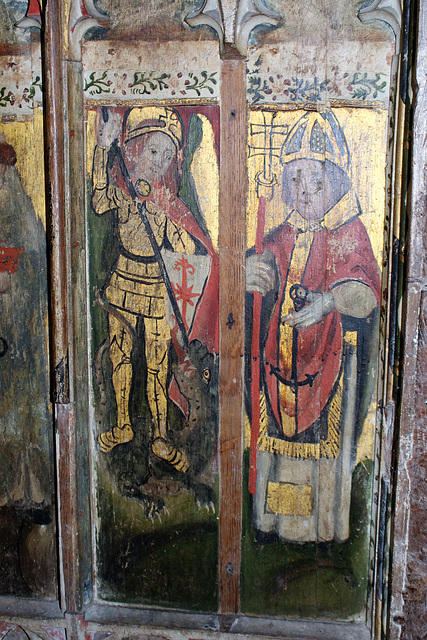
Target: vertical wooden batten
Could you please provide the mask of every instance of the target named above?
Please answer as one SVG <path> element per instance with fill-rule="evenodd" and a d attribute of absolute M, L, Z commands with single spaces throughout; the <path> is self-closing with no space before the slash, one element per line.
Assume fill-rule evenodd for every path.
<path fill-rule="evenodd" d="M 63 66 L 63 7 L 55 0 L 46 0 L 44 12 L 44 37 L 43 58 L 46 161 L 47 161 L 48 213 L 47 229 L 49 249 L 50 283 L 50 355 L 52 371 L 53 398 L 56 427 L 56 449 L 60 582 L 61 608 L 69 612 L 77 612 L 81 606 L 79 571 L 77 481 L 76 464 L 75 417 L 74 407 L 70 402 L 69 349 L 70 338 L 68 304 L 68 247 L 67 238 L 66 193 L 67 175 L 65 159 L 66 138 L 65 133 L 65 100 Z"/>
<path fill-rule="evenodd" d="M 415 44 L 409 46 L 408 63 L 414 66 L 410 75 L 413 94 L 411 108 L 413 118 L 409 127 L 410 137 L 405 146 L 411 154 L 407 179 L 408 193 L 408 233 L 401 232 L 401 241 L 405 240 L 406 260 L 407 271 L 403 283 L 404 288 L 403 309 L 404 327 L 402 369 L 400 392 L 400 403 L 397 408 L 399 445 L 395 452 L 396 459 L 394 466 L 396 481 L 393 513 L 394 517 L 390 560 L 392 573 L 388 638 L 395 640 L 422 637 L 427 623 L 426 595 L 427 573 L 424 548 L 427 517 L 425 501 L 426 437 L 426 408 L 427 386 L 426 368 L 427 354 L 427 306 L 426 302 L 427 246 L 426 221 L 427 199 L 427 184 L 426 177 L 427 155 L 425 125 L 427 114 L 426 68 L 427 52 L 427 7 L 424 2 L 407 7 L 414 15 L 409 14 L 407 22 L 409 32 L 412 37 L 410 25 L 418 24 Z"/>
<path fill-rule="evenodd" d="M 59 558 L 60 566 L 60 579 L 61 609 L 71 613 L 78 612 L 81 608 L 80 575 L 79 536 L 77 523 L 78 517 L 77 488 L 76 457 L 76 440 L 75 436 L 76 422 L 74 404 L 57 404 L 55 408 L 56 428 L 56 446 L 58 489 Z"/>
<path fill-rule="evenodd" d="M 54 377 L 53 399 L 55 403 L 64 404 L 69 403 L 68 324 L 67 273 L 64 162 L 64 100 L 62 58 L 62 40 L 61 9 L 59 3 L 47 0 L 45 8 L 45 29 L 43 65 L 45 100 L 45 140 L 47 152 L 48 216 L 48 236 L 50 257 L 51 359 Z"/>
<path fill-rule="evenodd" d="M 66 60 L 67 84 L 67 99 L 68 115 L 67 122 L 69 167 L 68 174 L 68 213 L 70 220 L 70 252 L 71 284 L 70 299 L 72 306 L 71 314 L 73 333 L 73 344 L 70 349 L 71 355 L 71 389 L 75 391 L 72 395 L 76 421 L 75 436 L 76 455 L 75 460 L 77 474 L 80 480 L 76 490 L 79 512 L 78 526 L 80 539 L 79 549 L 81 584 L 91 584 L 91 574 L 90 555 L 91 536 L 90 511 L 91 485 L 89 453 L 88 404 L 88 375 L 86 279 L 86 227 L 85 204 L 85 151 L 82 68 L 81 62 Z"/>
<path fill-rule="evenodd" d="M 239 612 L 242 518 L 242 467 L 244 328 L 245 277 L 244 266 L 246 243 L 246 225 L 245 221 L 247 182 L 246 159 L 246 136 L 247 124 L 246 101 L 246 61 L 234 47 L 226 46 L 221 65 L 221 125 L 219 251 L 220 269 L 219 294 L 220 307 L 219 316 L 220 338 L 219 380 L 220 434 L 219 442 L 221 479 L 220 486 L 219 551 L 219 609 L 221 614 L 233 614 Z"/>

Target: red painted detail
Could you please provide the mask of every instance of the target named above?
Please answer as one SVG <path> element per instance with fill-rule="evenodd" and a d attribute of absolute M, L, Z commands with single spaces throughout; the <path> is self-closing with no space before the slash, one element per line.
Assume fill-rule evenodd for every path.
<path fill-rule="evenodd" d="M 81 0 L 80 5 L 81 8 L 81 12 L 82 16 L 89 17 L 91 16 L 86 8 L 85 4 L 85 0 Z"/>
<path fill-rule="evenodd" d="M 2 621 L 0 621 L 0 640 L 11 630 L 19 630 L 19 627 L 10 623 Z"/>
<path fill-rule="evenodd" d="M 66 631 L 66 629 L 62 627 L 52 627 L 42 626 L 41 629 L 45 631 L 53 640 L 67 640 Z"/>
<path fill-rule="evenodd" d="M 24 248 L 9 248 L 0 246 L 0 272 L 8 272 L 12 274 L 16 272 L 17 266 L 18 268 L 20 258 L 24 252 Z"/>
<path fill-rule="evenodd" d="M 193 293 L 193 284 L 188 288 L 187 274 L 194 274 L 194 268 L 184 255 L 175 264 L 174 268 L 178 270 L 182 269 L 182 280 L 181 285 L 175 284 L 173 282 L 173 287 L 177 300 L 178 301 L 182 300 L 182 314 L 184 325 L 187 331 L 190 330 L 186 321 L 187 305 L 194 306 L 193 298 L 198 298 L 201 293 Z"/>
<path fill-rule="evenodd" d="M 80 0 L 80 14 L 76 20 L 75 24 L 73 25 L 71 29 L 71 33 L 73 34 L 77 26 L 81 21 L 81 20 L 86 18 L 91 17 L 91 16 L 87 9 L 85 5 L 86 0 Z"/>
<path fill-rule="evenodd" d="M 26 17 L 39 17 L 41 16 L 41 12 L 40 5 L 38 0 L 29 0 L 28 6 L 26 14 Z"/>

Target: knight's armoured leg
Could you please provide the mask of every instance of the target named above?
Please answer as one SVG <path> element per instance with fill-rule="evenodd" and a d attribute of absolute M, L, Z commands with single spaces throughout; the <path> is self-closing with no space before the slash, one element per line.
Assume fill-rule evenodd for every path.
<path fill-rule="evenodd" d="M 132 380 L 132 371 L 131 356 L 133 341 L 131 333 L 119 319 L 110 314 L 109 319 L 110 355 L 113 370 L 112 379 L 117 405 L 117 426 L 110 431 L 102 433 L 98 439 L 102 451 L 107 452 L 117 445 L 131 441 L 134 436 L 129 415 L 129 403 Z M 123 319 L 133 328 L 136 324 L 136 316 L 122 311 Z"/>
<path fill-rule="evenodd" d="M 189 466 L 189 462 L 184 452 L 177 449 L 168 441 L 167 402 L 167 392 L 166 388 L 168 368 L 168 342 L 170 338 L 170 330 L 165 318 L 144 318 L 145 328 L 145 333 L 147 372 L 147 397 L 154 424 L 153 441 L 152 447 L 153 453 L 173 466 L 180 471 L 186 472 Z"/>
<path fill-rule="evenodd" d="M 168 364 L 167 350 L 170 333 L 167 323 L 164 319 L 144 318 L 145 330 L 145 350 L 147 369 L 147 393 L 148 401 L 154 424 L 154 438 L 160 437 L 165 437 L 167 432 L 167 401 L 166 384 Z"/>

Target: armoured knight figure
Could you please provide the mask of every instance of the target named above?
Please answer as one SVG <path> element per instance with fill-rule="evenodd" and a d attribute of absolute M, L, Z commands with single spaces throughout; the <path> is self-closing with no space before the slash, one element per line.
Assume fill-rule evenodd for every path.
<path fill-rule="evenodd" d="M 129 412 L 129 404 L 133 373 L 132 369 L 131 354 L 135 339 L 137 322 L 143 320 L 145 335 L 145 359 L 148 401 L 153 421 L 152 453 L 185 474 L 190 463 L 185 452 L 175 447 L 168 438 L 167 402 L 168 352 L 172 331 L 167 319 L 166 302 L 167 294 L 162 274 L 136 204 L 129 195 L 118 167 L 114 163 L 108 170 L 108 148 L 115 138 L 119 138 L 128 172 L 141 200 L 145 200 L 147 216 L 158 246 L 178 253 L 195 254 L 201 243 L 193 229 L 191 235 L 183 220 L 192 218 L 191 213 L 177 197 L 179 161 L 183 140 L 183 127 L 178 112 L 164 107 L 132 108 L 123 118 L 123 126 L 119 114 L 110 111 L 108 122 L 99 121 L 96 146 L 94 154 L 92 207 L 98 216 L 112 210 L 117 217 L 120 253 L 111 275 L 100 293 L 99 299 L 108 312 L 110 355 L 113 370 L 112 379 L 117 405 L 117 427 L 101 434 L 98 440 L 102 452 L 109 452 L 113 447 L 133 440 L 134 433 Z"/>

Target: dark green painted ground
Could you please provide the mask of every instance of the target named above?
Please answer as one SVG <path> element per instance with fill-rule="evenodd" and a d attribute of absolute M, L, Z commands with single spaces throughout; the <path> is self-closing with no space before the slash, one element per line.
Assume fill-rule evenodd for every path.
<path fill-rule="evenodd" d="M 314 543 L 294 544 L 275 541 L 264 544 L 255 541 L 255 533 L 250 524 L 250 497 L 246 489 L 244 496 L 243 527 L 242 600 L 242 611 L 246 613 L 268 615 L 291 615 L 297 617 L 319 617 L 346 618 L 362 612 L 366 604 L 368 584 L 369 548 L 369 506 L 371 490 L 373 463 L 368 459 L 357 465 L 353 475 L 352 497 L 350 519 L 351 537 L 344 543 Z M 248 461 L 246 457 L 245 472 L 245 485 L 247 488 Z"/>
<path fill-rule="evenodd" d="M 118 602 L 205 611 L 217 611 L 217 557 L 218 537 L 217 516 L 197 507 L 190 492 L 167 498 L 166 503 L 169 512 L 152 522 L 142 515 L 142 509 L 136 501 L 126 500 L 106 486 L 106 491 L 101 491 L 100 515 L 103 526 L 100 532 L 98 565 L 100 573 L 99 580 L 101 598 Z"/>

